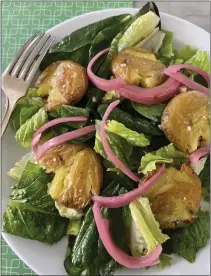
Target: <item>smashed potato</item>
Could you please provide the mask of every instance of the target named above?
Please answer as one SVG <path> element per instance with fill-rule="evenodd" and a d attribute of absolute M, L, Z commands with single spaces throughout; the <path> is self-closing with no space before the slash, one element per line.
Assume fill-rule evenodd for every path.
<path fill-rule="evenodd" d="M 90 202 L 92 194 L 95 195 L 99 195 L 102 184 L 103 176 L 103 170 L 99 156 L 95 152 L 95 151 L 83 145 L 75 144 L 64 144 L 53 148 L 45 153 L 43 155 L 39 161 L 39 163 L 55 173 L 52 183 L 49 188 L 49 193 L 53 199 L 67 208 L 82 209 Z"/>
<path fill-rule="evenodd" d="M 148 192 L 143 195 L 147 197 L 151 204 L 151 209 L 154 214 L 156 219 L 160 224 L 161 229 L 167 229 L 179 227 L 184 225 L 193 223 L 197 216 L 198 211 L 200 206 L 201 194 L 201 184 L 200 180 L 189 165 L 183 164 L 179 170 L 173 167 L 167 168 L 165 173 L 153 186 Z M 146 178 L 151 176 L 147 175 Z"/>
<path fill-rule="evenodd" d="M 166 77 L 163 73 L 165 66 L 161 61 L 157 60 L 155 54 L 149 51 L 139 48 L 128 48 L 124 50 L 112 60 L 111 66 L 112 72 L 115 77 L 120 77 L 125 80 L 125 82 L 129 84 L 140 85 L 149 88 L 154 87 L 160 85 L 164 81 Z"/>
<path fill-rule="evenodd" d="M 169 141 L 173 142 L 177 147 L 177 148 L 186 153 L 190 153 L 194 151 L 199 147 L 207 145 L 210 143 L 210 101 L 209 96 L 200 92 L 196 91 L 190 91 L 188 92 L 182 93 L 176 96 L 169 102 L 164 111 L 161 120 L 161 127 Z"/>
<path fill-rule="evenodd" d="M 73 105 L 79 102 L 86 92 L 88 85 L 88 77 L 85 68 L 78 64 L 69 60 L 64 61 L 59 61 L 50 65 L 46 68 L 40 76 L 35 86 L 38 90 L 38 95 L 42 97 L 47 97 L 47 110 L 53 110 L 59 107 L 64 104 L 69 104 Z"/>
<path fill-rule="evenodd" d="M 63 166 L 72 166 L 72 165 L 77 154 L 77 153 L 86 148 L 86 146 L 82 144 L 61 144 L 47 151 L 43 154 L 39 160 L 39 164 L 40 164 L 45 167 L 49 171 L 55 172 L 57 169 Z"/>

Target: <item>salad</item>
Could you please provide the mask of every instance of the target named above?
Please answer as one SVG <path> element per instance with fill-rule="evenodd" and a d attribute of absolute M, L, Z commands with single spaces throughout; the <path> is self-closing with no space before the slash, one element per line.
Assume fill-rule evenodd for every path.
<path fill-rule="evenodd" d="M 208 53 L 187 45 L 182 50 L 173 49 L 173 33 L 163 29 L 158 9 L 153 2 L 148 2 L 135 15 L 126 14 L 110 17 L 77 30 L 52 46 L 41 65 L 42 72 L 34 87 L 29 89 L 27 95 L 17 103 L 11 118 L 11 123 L 16 131 L 15 140 L 20 146 L 31 149 L 7 174 L 18 182 L 12 189 L 7 208 L 3 216 L 3 232 L 53 245 L 67 235 L 69 241 L 64 263 L 68 275 L 112 275 L 120 267 L 145 269 L 156 265 L 160 270 L 171 265 L 174 253 L 193 263 L 199 250 L 207 245 L 210 235 L 210 213 L 201 207 L 201 200 L 210 201 L 210 161 L 208 156 L 210 152 L 210 100 L 209 96 L 210 68 Z"/>

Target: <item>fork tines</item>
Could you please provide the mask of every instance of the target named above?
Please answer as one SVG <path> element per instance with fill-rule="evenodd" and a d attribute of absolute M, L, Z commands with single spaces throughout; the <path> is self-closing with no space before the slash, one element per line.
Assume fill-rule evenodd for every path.
<path fill-rule="evenodd" d="M 22 47 L 16 55 L 5 71 L 3 75 L 9 75 L 23 80 L 29 82 L 31 82 L 40 64 L 48 50 L 52 44 L 55 38 L 50 35 L 43 33 L 45 34 L 40 34 L 38 33 L 30 38 Z"/>

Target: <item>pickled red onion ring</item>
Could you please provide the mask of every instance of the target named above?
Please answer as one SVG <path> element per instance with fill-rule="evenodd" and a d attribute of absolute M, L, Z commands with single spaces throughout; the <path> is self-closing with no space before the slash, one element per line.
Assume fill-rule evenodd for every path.
<path fill-rule="evenodd" d="M 194 89 L 192 90 L 196 90 L 208 95 L 210 94 L 210 92 L 209 88 L 207 88 L 198 83 L 187 77 L 181 73 L 177 72 L 179 73 L 174 73 L 166 71 L 166 75 L 167 75 L 173 79 L 177 81 L 178 81 L 184 85 L 185 85 L 189 88 Z"/>
<path fill-rule="evenodd" d="M 210 93 L 210 89 L 200 84 L 189 78 L 183 74 L 179 72 L 178 71 L 182 69 L 186 69 L 191 70 L 199 74 L 207 81 L 208 85 L 210 84 L 210 77 L 208 73 L 201 69 L 195 66 L 187 64 L 181 64 L 177 65 L 172 65 L 167 68 L 164 70 L 164 74 L 165 74 L 174 79 L 185 85 L 190 88 L 194 90 L 197 90 L 201 92 L 209 95 Z"/>
<path fill-rule="evenodd" d="M 37 151 L 40 138 L 42 133 L 49 128 L 55 125 L 66 122 L 79 122 L 86 121 L 87 119 L 86 117 L 82 116 L 78 116 L 76 117 L 64 117 L 55 119 L 50 121 L 46 123 L 42 126 L 34 133 L 31 145 L 32 150 L 35 152 Z"/>
<path fill-rule="evenodd" d="M 192 165 L 194 165 L 198 163 L 200 159 L 201 158 L 205 156 L 210 155 L 210 145 L 204 147 L 202 147 L 191 153 L 189 159 L 190 157 L 190 161 Z"/>
<path fill-rule="evenodd" d="M 38 150 L 38 146 L 41 136 L 41 134 L 37 134 L 37 135 L 33 137 L 31 144 L 31 148 L 36 154 L 37 148 Z"/>
<path fill-rule="evenodd" d="M 196 66 L 189 64 L 179 64 L 175 65 L 171 65 L 167 68 L 165 69 L 164 73 L 165 75 L 165 71 L 169 71 L 173 73 L 175 73 L 182 69 L 192 70 L 193 71 L 200 75 L 206 80 L 209 85 L 210 81 L 210 77 L 208 73 L 200 68 Z"/>
<path fill-rule="evenodd" d="M 59 136 L 53 138 L 49 140 L 39 147 L 36 153 L 36 158 L 37 160 L 41 157 L 43 153 L 52 148 L 63 143 L 74 139 L 90 133 L 95 131 L 95 125 L 90 125 L 92 126 L 87 126 L 83 128 L 79 129 L 69 132 L 63 134 Z"/>
<path fill-rule="evenodd" d="M 95 202 L 99 202 L 100 205 L 104 207 L 111 208 L 117 208 L 122 207 L 128 205 L 135 200 L 141 196 L 145 193 L 152 187 L 154 183 L 158 181 L 161 176 L 165 173 L 165 165 L 162 165 L 160 169 L 149 179 L 145 182 L 140 184 L 139 187 L 125 194 L 124 194 L 117 196 L 108 197 L 98 196 L 92 196 L 92 200 Z"/>
<path fill-rule="evenodd" d="M 113 164 L 118 168 L 125 174 L 134 181 L 135 181 L 139 182 L 139 178 L 120 160 L 117 158 L 110 148 L 106 138 L 106 133 L 105 129 L 106 125 L 106 122 L 109 116 L 109 115 L 112 111 L 120 102 L 119 100 L 112 102 L 108 107 L 103 117 L 101 124 L 101 131 L 100 129 L 102 144 L 103 146 L 106 154 Z"/>
<path fill-rule="evenodd" d="M 140 87 L 133 85 L 125 85 L 122 87 L 117 89 L 116 92 L 122 96 L 128 99 L 138 103 L 147 104 L 156 104 L 161 103 L 171 98 L 177 94 L 179 93 L 179 88 L 181 85 L 181 83 L 173 79 L 169 78 L 167 81 L 159 86 L 151 88 L 146 88 Z"/>
<path fill-rule="evenodd" d="M 104 54 L 108 52 L 111 49 L 107 48 L 109 49 L 105 49 L 100 52 L 95 56 L 92 58 L 87 67 L 87 73 L 89 78 L 95 86 L 104 91 L 114 90 L 124 85 L 125 83 L 125 81 L 123 79 L 119 78 L 108 80 L 101 78 L 95 75 L 92 71 L 92 67 L 93 65 L 98 59 L 100 57 Z"/>

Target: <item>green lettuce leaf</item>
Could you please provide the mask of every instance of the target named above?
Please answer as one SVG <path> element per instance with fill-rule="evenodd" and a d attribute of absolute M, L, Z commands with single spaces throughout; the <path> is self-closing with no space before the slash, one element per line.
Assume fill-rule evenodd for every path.
<path fill-rule="evenodd" d="M 18 130 L 15 136 L 16 141 L 22 146 L 26 148 L 29 147 L 32 140 L 33 134 L 43 125 L 48 121 L 48 117 L 46 111 L 42 108 L 23 124 Z"/>
<path fill-rule="evenodd" d="M 77 236 L 77 235 L 79 232 L 81 225 L 81 219 L 74 219 L 70 220 L 67 231 L 67 235 L 73 236 Z"/>
<path fill-rule="evenodd" d="M 131 145 L 136 146 L 145 147 L 149 145 L 150 143 L 150 141 L 143 133 L 139 133 L 130 129 L 125 127 L 124 124 L 122 124 L 114 120 L 112 120 L 107 123 L 107 127 L 106 127 L 108 131 L 117 135 L 123 138 L 128 141 Z"/>
<path fill-rule="evenodd" d="M 139 43 L 134 47 L 139 47 L 153 52 L 156 53 L 157 53 L 161 46 L 163 42 L 164 36 L 165 38 L 165 33 L 159 30 L 158 26 L 152 33 Z"/>
<path fill-rule="evenodd" d="M 45 104 L 45 100 L 37 96 L 37 89 L 33 88 L 29 88 L 29 89 L 26 96 L 22 98 L 18 101 L 12 114 L 10 120 L 15 130 L 18 130 L 21 126 L 22 125 L 36 113 L 37 113 L 39 109 L 43 107 Z"/>
<path fill-rule="evenodd" d="M 150 11 L 145 14 L 137 18 L 127 29 L 124 33 L 118 44 L 118 51 L 120 52 L 124 49 L 128 47 L 131 47 L 135 45 L 145 38 L 150 34 L 151 34 L 158 24 L 160 20 L 160 19 L 154 12 Z"/>
<path fill-rule="evenodd" d="M 70 220 L 75 220 L 80 219 L 83 215 L 83 211 L 79 209 L 68 208 L 61 204 L 55 201 L 55 206 L 59 212 L 60 216 L 68 218 Z"/>
<path fill-rule="evenodd" d="M 209 73 L 210 73 L 210 64 L 209 57 L 207 51 L 200 51 L 198 52 L 184 63 L 189 64 L 196 66 Z"/>
<path fill-rule="evenodd" d="M 120 25 L 121 20 L 128 16 L 128 14 L 120 14 L 122 15 L 113 16 L 93 23 L 79 29 L 73 32 L 69 35 L 65 37 L 59 42 L 54 44 L 43 60 L 41 64 L 41 70 L 44 70 L 46 67 L 54 62 L 62 60 L 71 60 L 80 64 L 86 67 L 90 59 L 90 49 L 94 40 L 95 40 L 96 36 L 100 37 L 100 32 L 108 27 L 116 25 L 118 21 Z M 98 41 L 95 41 L 95 50 L 100 49 L 100 46 L 102 46 L 102 41 L 98 39 Z M 106 38 L 107 37 L 103 37 L 106 43 L 107 43 Z M 93 50 L 91 54 L 93 54 Z"/>
<path fill-rule="evenodd" d="M 83 108 L 67 105 L 63 105 L 63 106 L 59 108 L 55 111 L 50 113 L 50 116 L 54 118 L 63 117 L 81 116 L 83 116 L 87 118 L 87 119 L 89 118 L 90 110 L 89 108 Z M 69 126 L 75 128 L 79 128 L 84 126 L 87 122 L 87 121 L 83 122 L 71 122 L 65 123 Z"/>
<path fill-rule="evenodd" d="M 140 118 L 140 116 L 132 116 L 131 113 L 123 111 L 122 109 L 116 107 L 109 115 L 109 119 L 115 120 L 123 124 L 128 128 L 137 132 L 147 134 L 154 136 L 163 136 L 163 133 L 155 123 L 149 120 L 144 118 Z M 103 104 L 99 106 L 97 110 L 99 114 L 100 114 L 102 118 L 108 106 L 107 104 Z"/>
<path fill-rule="evenodd" d="M 157 266 L 158 268 L 163 269 L 167 267 L 169 267 L 173 264 L 171 264 L 172 258 L 169 256 L 165 254 L 161 254 L 159 259 L 160 261 L 159 265 L 158 263 Z"/>
<path fill-rule="evenodd" d="M 174 52 L 174 54 L 176 61 L 178 58 L 181 62 L 180 63 L 184 63 L 185 62 L 191 58 L 196 54 L 197 50 L 197 48 L 189 46 L 190 45 L 187 45 L 181 50 L 180 51 L 175 49 Z M 178 61 L 178 65 L 179 63 Z M 175 63 L 176 65 L 176 62 Z"/>
<path fill-rule="evenodd" d="M 149 199 L 141 197 L 139 199 L 131 203 L 130 203 L 129 207 L 131 214 L 130 237 L 130 247 L 131 251 L 134 256 L 140 256 L 150 252 L 157 247 L 157 245 L 165 242 L 169 237 L 161 232 L 159 227 L 159 223 L 155 219 L 150 207 Z"/>
<path fill-rule="evenodd" d="M 12 187 L 12 192 L 10 198 L 19 202 L 27 204 L 36 208 L 41 208 L 39 209 L 50 211 L 54 211 L 56 210 L 54 202 L 48 194 L 47 195 L 48 185 L 52 179 L 50 175 L 46 173 L 44 169 L 38 165 L 28 161 L 22 174 L 19 181 L 17 186 Z"/>
<path fill-rule="evenodd" d="M 165 31 L 167 30 L 162 30 L 165 34 L 161 48 L 159 50 L 159 58 L 166 58 L 168 59 L 174 57 L 172 42 L 173 44 L 173 33 L 171 32 Z"/>
<path fill-rule="evenodd" d="M 19 180 L 24 170 L 26 165 L 28 162 L 29 161 L 33 162 L 34 161 L 34 157 L 35 157 L 34 153 L 31 152 L 27 154 L 22 157 L 19 161 L 15 163 L 14 167 L 10 169 L 10 171 L 8 173 L 9 176 L 17 180 Z"/>
<path fill-rule="evenodd" d="M 166 105 L 165 104 L 147 105 L 137 103 L 133 102 L 132 101 L 132 105 L 135 110 L 140 114 L 145 117 L 151 120 L 156 122 L 160 121 L 163 111 Z"/>
<path fill-rule="evenodd" d="M 130 167 L 130 158 L 132 154 L 133 150 L 133 146 L 130 144 L 123 138 L 115 134 L 108 131 L 106 133 L 107 140 L 110 147 L 113 153 L 126 165 Z M 110 161 L 107 156 L 105 152 L 102 144 L 100 135 L 99 131 L 99 127 L 100 121 L 97 121 L 96 124 L 96 130 L 97 128 L 96 134 L 94 150 L 98 153 L 104 158 L 109 161 Z M 113 168 L 112 163 L 111 164 L 111 168 Z"/>
<path fill-rule="evenodd" d="M 202 171 L 201 171 L 199 176 L 201 181 L 202 189 L 202 196 L 203 196 L 205 200 L 210 201 L 210 158 L 207 158 L 205 165 Z"/>
<path fill-rule="evenodd" d="M 4 232 L 23 237 L 23 238 L 30 239 L 52 244 L 60 240 L 64 236 L 66 235 L 68 224 L 68 220 L 59 216 L 59 215 L 55 208 L 54 202 L 48 194 L 47 192 L 48 184 L 52 179 L 50 175 L 46 173 L 44 169 L 34 163 L 28 162 L 20 178 L 18 185 L 13 188 L 8 205 L 3 217 L 3 232 Z"/>
<path fill-rule="evenodd" d="M 4 214 L 3 219 L 3 232 L 29 239 L 35 240 L 46 243 L 53 244 L 59 241 L 62 237 L 66 235 L 67 228 L 68 224 L 68 220 L 65 220 L 58 215 L 57 214 L 41 210 L 12 200 L 9 204 Z"/>
<path fill-rule="evenodd" d="M 91 45 L 89 52 L 89 59 L 93 58 L 95 55 L 104 49 L 110 46 L 111 43 L 114 37 L 127 25 L 131 18 L 131 15 L 125 16 L 124 14 L 121 18 L 121 16 L 115 20 L 114 24 L 112 24 L 106 28 L 105 28 L 98 33 L 92 42 Z"/>
<path fill-rule="evenodd" d="M 37 113 L 40 108 L 38 105 L 31 105 L 33 106 L 29 106 L 21 108 L 19 120 L 20 122 L 20 127 L 29 119 L 35 114 Z"/>
<path fill-rule="evenodd" d="M 187 227 L 178 229 L 170 236 L 170 240 L 167 241 L 164 247 L 164 252 L 169 254 L 171 253 L 175 253 L 181 256 L 191 263 L 195 262 L 197 253 L 201 248 L 205 247 L 210 237 L 210 212 L 205 212 L 199 211 L 198 216 L 198 217 L 194 223 Z"/>
<path fill-rule="evenodd" d="M 168 146 L 163 147 L 158 150 L 154 152 L 148 153 L 142 157 L 141 162 L 141 164 L 139 168 L 139 172 L 141 172 L 144 174 L 145 174 L 156 169 L 156 164 L 160 163 L 164 163 L 171 164 L 174 166 L 178 166 L 182 163 L 187 161 L 188 159 L 187 155 L 177 150 L 173 144 L 169 144 Z"/>
<path fill-rule="evenodd" d="M 83 46 L 88 45 L 90 46 L 93 42 L 93 41 L 98 34 L 100 32 L 104 29 L 110 26 L 116 24 L 114 23 L 119 22 L 127 16 L 127 14 L 122 14 L 116 16 L 110 17 L 96 22 L 85 26 L 73 32 L 65 37 L 59 42 L 55 43 L 51 48 L 49 52 L 51 53 L 60 52 L 73 52 L 80 48 L 85 47 Z"/>
<path fill-rule="evenodd" d="M 119 94 L 115 92 L 117 91 L 113 90 L 111 91 L 107 91 L 109 92 L 105 93 L 104 97 L 102 99 L 102 103 L 110 103 L 116 100 L 121 98 Z"/>

